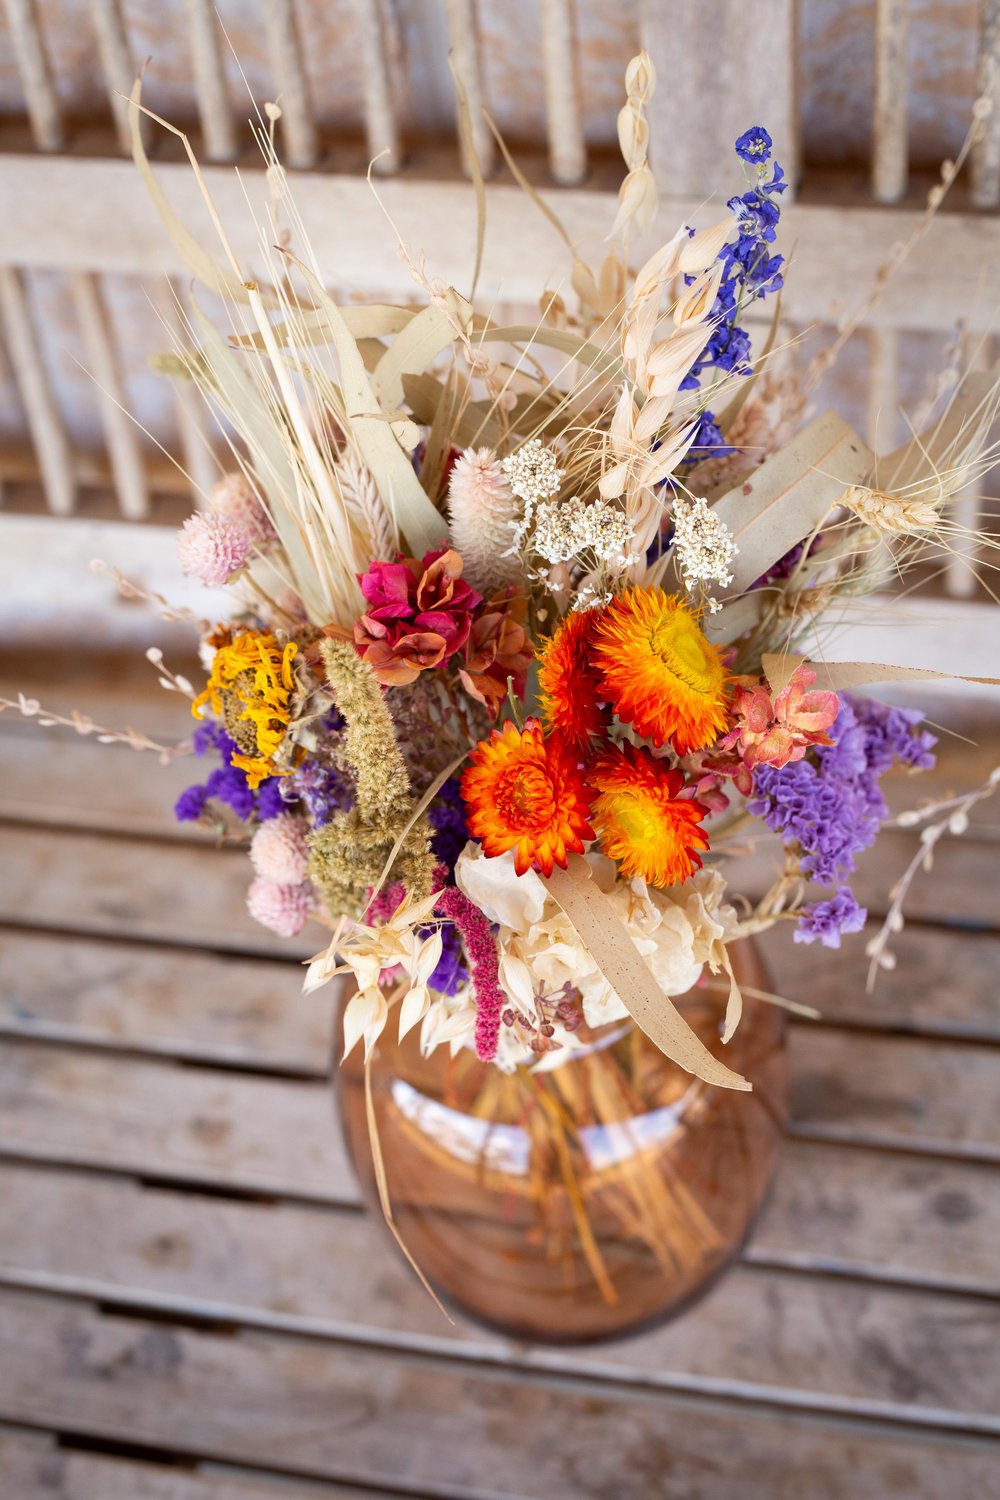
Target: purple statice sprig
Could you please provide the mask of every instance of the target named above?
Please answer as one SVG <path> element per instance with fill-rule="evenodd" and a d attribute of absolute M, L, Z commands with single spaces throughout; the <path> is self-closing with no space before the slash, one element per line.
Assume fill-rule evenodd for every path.
<path fill-rule="evenodd" d="M 232 764 L 232 757 L 240 751 L 221 723 L 206 718 L 198 724 L 191 737 L 195 754 L 201 757 L 213 751 L 221 757 L 222 764 L 210 772 L 204 782 L 191 785 L 181 793 L 174 805 L 174 815 L 178 822 L 196 822 L 209 816 L 212 803 L 225 805 L 244 823 L 263 822 L 287 810 L 288 803 L 282 795 L 281 778 L 264 778 L 255 792 L 250 788 L 245 772 Z"/>
<path fill-rule="evenodd" d="M 843 694 L 838 717 L 829 733 L 833 744 L 815 747 L 809 757 L 780 767 L 760 766 L 753 773 L 754 791 L 747 810 L 760 817 L 794 854 L 803 876 L 836 892 L 831 898 L 804 907 L 795 938 L 806 943 L 818 940 L 831 947 L 838 945 L 840 934 L 859 930 L 867 914 L 858 906 L 845 882 L 855 869 L 856 856 L 874 842 L 889 812 L 878 781 L 896 762 L 918 770 L 932 767 L 935 737 L 917 727 L 922 717 L 918 712 Z"/>

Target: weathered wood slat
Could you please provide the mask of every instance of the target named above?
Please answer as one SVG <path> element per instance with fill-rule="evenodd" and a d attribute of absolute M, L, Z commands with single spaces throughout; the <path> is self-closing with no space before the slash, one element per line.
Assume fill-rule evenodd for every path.
<path fill-rule="evenodd" d="M 95 935 L 122 936 L 237 952 L 307 957 L 325 945 L 324 928 L 312 923 L 298 939 L 277 939 L 249 919 L 244 898 L 252 873 L 242 848 L 206 849 L 167 840 L 157 843 L 90 833 L 7 825 L 0 830 L 5 859 L 0 863 L 0 921 Z M 967 838 L 942 845 L 932 875 L 918 874 L 906 907 L 910 919 L 945 920 L 993 931 L 1000 923 L 995 891 L 996 845 Z M 876 863 L 868 856 L 853 883 L 859 900 L 878 910 L 914 846 L 910 838 L 890 833 L 882 837 Z M 751 895 L 765 889 L 773 875 L 772 855 L 744 859 L 732 876 L 734 888 Z"/>
<path fill-rule="evenodd" d="M 323 945 L 323 929 L 318 927 L 296 940 L 280 941 L 250 920 L 244 897 L 253 872 L 243 851 L 235 848 L 210 852 L 195 846 L 8 826 L 0 829 L 4 857 L 0 864 L 0 920 L 35 923 L 62 930 L 172 942 L 233 952 L 269 954 L 284 953 L 293 958 L 307 956 Z M 202 861 L 212 860 L 211 871 Z"/>
<path fill-rule="evenodd" d="M 541 9 L 542 39 L 550 170 L 555 181 L 563 185 L 575 185 L 586 176 L 587 164 L 580 92 L 578 48 L 575 35 L 575 0 L 542 0 Z"/>
<path fill-rule="evenodd" d="M 0 994 L 0 1030 L 5 1034 L 307 1074 L 325 1075 L 336 999 L 333 985 L 305 998 L 298 964 L 287 960 L 249 959 L 95 939 L 9 929 L 0 933 L 0 963 L 5 979 Z M 764 936 L 762 943 L 777 993 L 817 1006 L 824 1022 L 931 1037 L 1000 1041 L 1000 1011 L 995 994 L 1000 938 L 967 934 L 948 935 L 911 927 L 898 940 L 899 967 L 881 975 L 873 996 L 863 992 L 867 961 L 857 945 L 831 965 L 827 950 L 791 945 L 783 928 Z"/>
<path fill-rule="evenodd" d="M 17 1158 L 128 1173 L 157 1181 L 196 1182 L 252 1193 L 339 1203 L 357 1203 L 357 1194 L 333 1117 L 333 1103 L 325 1081 L 297 1082 L 104 1056 L 61 1047 L 8 1043 L 0 1053 L 0 1151 Z M 913 1277 L 977 1287 L 998 1283 L 993 1247 L 982 1251 L 981 1232 L 997 1230 L 996 1176 L 963 1150 L 963 1164 L 905 1155 L 898 1158 L 849 1150 L 850 1102 L 838 1129 L 825 1131 L 829 1145 L 791 1141 L 774 1196 L 780 1204 L 777 1238 L 770 1230 L 772 1207 L 756 1246 L 762 1256 L 802 1256 L 807 1265 L 820 1256 L 907 1280 Z M 947 1096 L 909 1120 L 898 1087 L 888 1106 L 889 1128 L 879 1122 L 876 1105 L 862 1096 L 854 1141 L 872 1146 L 889 1137 L 911 1148 L 955 1143 L 954 1107 Z M 978 1091 L 969 1105 L 970 1119 L 986 1119 L 996 1082 L 972 1080 Z M 815 1083 L 820 1100 L 835 1094 L 839 1080 L 828 1077 Z M 886 1201 L 901 1196 L 910 1206 L 883 1221 Z M 860 1037 L 848 1067 L 858 1067 L 866 1038 Z M 906 1220 L 908 1238 L 897 1239 L 897 1220 Z M 936 1233 L 939 1217 L 949 1233 L 942 1240 Z M 937 1049 L 923 1052 L 928 1066 Z M 909 1073 L 920 1084 L 919 1069 Z"/>
<path fill-rule="evenodd" d="M 102 66 L 108 89 L 110 107 L 121 150 L 125 155 L 131 155 L 131 140 L 129 127 L 127 102 L 136 73 L 119 0 L 90 0 L 90 10 Z"/>
<path fill-rule="evenodd" d="M 188 785 L 204 781 L 218 762 L 185 755 L 163 766 L 154 754 L 133 752 L 129 747 L 101 745 L 93 739 L 79 738 L 71 732 L 47 731 L 5 715 L 0 722 L 0 758 L 4 771 L 0 802 L 0 817 L 45 826 L 125 833 L 134 836 L 211 841 L 214 835 L 195 824 L 179 824 L 172 814 L 175 800 Z M 185 703 L 174 693 L 175 720 L 159 743 L 176 743 L 189 734 L 194 722 L 185 713 Z M 143 714 L 127 710 L 114 726 L 130 723 L 146 728 Z"/>
<path fill-rule="evenodd" d="M 1000 1228 L 1000 1204 L 995 1167 L 790 1140 L 746 1259 L 757 1264 L 852 1274 L 866 1278 L 995 1295 L 1000 1285 L 995 1247 Z"/>
<path fill-rule="evenodd" d="M 496 155 L 494 138 L 482 114 L 486 101 L 480 52 L 477 0 L 445 0 L 449 43 L 455 70 L 463 85 L 468 100 L 470 132 L 474 149 L 484 175 L 490 175 Z M 469 172 L 469 163 L 464 161 L 465 169 Z"/>
<path fill-rule="evenodd" d="M 40 159 L 13 152 L 0 156 L 0 196 L 19 205 L 0 242 L 0 264 L 117 271 L 145 276 L 188 275 L 149 201 L 131 163 L 99 159 Z M 835 321 L 841 309 L 843 279 L 832 273 L 849 264 L 855 286 L 868 287 L 896 243 L 913 233 L 921 212 L 908 209 L 893 213 L 849 203 L 815 201 L 789 204 L 782 214 L 782 243 L 796 246 L 796 270 L 783 295 L 783 313 L 793 325 Z M 997 263 L 1000 221 L 988 215 L 948 211 L 889 282 L 865 322 L 870 326 L 919 328 L 950 332 L 962 320 L 974 331 L 988 323 L 992 304 L 983 296 L 983 268 Z M 356 293 L 412 295 L 412 281 L 364 177 L 302 172 L 294 182 L 295 201 L 316 252 L 321 276 Z M 406 175 L 385 184 L 379 196 L 408 246 L 428 252 L 428 269 L 447 283 L 466 287 L 475 251 L 475 204 L 467 185 Z M 551 225 L 518 188 L 496 183 L 488 188 L 489 226 L 480 285 L 483 297 L 535 304 L 540 265 L 568 271 L 565 249 Z M 206 167 L 205 179 L 238 256 L 250 267 L 258 262 L 257 232 L 245 201 L 266 205 L 269 196 L 261 168 L 249 165 L 239 178 L 228 168 Z M 565 189 L 543 192 L 574 242 L 591 243 L 613 219 L 615 191 Z M 211 248 L 217 243 L 189 168 L 178 163 L 157 163 L 157 176 L 184 222 Z M 665 199 L 648 239 L 652 249 L 692 216 L 703 215 L 704 180 L 696 193 Z M 61 204 L 74 201 L 74 234 L 67 239 Z M 430 233 L 428 225 L 448 224 L 448 236 Z M 127 237 L 118 232 L 122 221 L 130 223 Z"/>
<path fill-rule="evenodd" d="M 980 208 L 996 207 L 1000 200 L 1000 0 L 981 0 L 977 71 L 977 89 L 980 96 L 988 99 L 993 108 L 983 124 L 983 134 L 973 149 L 971 168 L 971 199 Z"/>
<path fill-rule="evenodd" d="M 0 1030 L 7 1033 L 200 1060 L 325 1076 L 328 1069 L 337 986 L 333 984 L 311 996 L 302 995 L 300 967 L 292 963 L 146 948 L 140 945 L 0 931 L 0 968 L 5 976 L 0 994 Z"/>
<path fill-rule="evenodd" d="M 213 421 L 205 397 L 192 381 L 177 379 L 172 383 L 185 470 L 193 490 L 203 504 L 220 473 L 220 467 L 213 453 Z M 153 291 L 154 303 L 163 326 L 165 351 L 190 346 L 191 337 L 187 327 L 182 291 L 172 282 L 162 278 Z"/>
<path fill-rule="evenodd" d="M 116 1059 L 72 1049 L 22 1046 L 7 1042 L 0 1055 L 0 1151 L 31 1158 L 99 1166 L 142 1175 L 235 1187 L 266 1194 L 355 1200 L 356 1195 L 338 1129 L 334 1129 L 332 1096 L 326 1082 L 297 1082 L 182 1066 L 165 1062 Z"/>
<path fill-rule="evenodd" d="M 683 1322 L 614 1347 L 567 1352 L 520 1348 L 463 1322 L 449 1326 L 424 1293 L 377 1223 L 358 1214 L 224 1201 L 142 1189 L 132 1182 L 0 1166 L 0 1184 L 11 1227 L 0 1250 L 0 1279 L 9 1285 L 113 1301 L 119 1305 L 381 1344 L 645 1385 L 739 1395 L 793 1405 L 1000 1431 L 1000 1374 L 992 1358 L 1000 1317 L 996 1303 L 876 1287 L 855 1282 L 738 1268 Z M 84 1221 L 92 1227 L 83 1241 L 73 1228 Z"/>
<path fill-rule="evenodd" d="M 10 1500 L 318 1500 L 318 1489 L 308 1481 L 301 1484 L 263 1473 L 238 1472 L 226 1466 L 229 1472 L 199 1473 L 165 1463 L 145 1463 L 136 1460 L 104 1456 L 57 1445 L 46 1435 L 9 1429 L 0 1433 L 0 1491 Z M 376 1500 L 371 1490 L 337 1487 L 334 1500 Z M 386 1492 L 380 1491 L 381 1500 L 393 1500 Z M 322 1494 L 332 1495 L 325 1487 Z"/>
<path fill-rule="evenodd" d="M 792 1131 L 807 1137 L 871 1142 L 892 1147 L 956 1154 L 1000 1163 L 1000 1067 L 994 1049 L 838 1031 L 819 1027 L 802 1027 L 791 1031 L 791 1060 L 793 1083 Z"/>
<path fill-rule="evenodd" d="M 898 962 L 894 971 L 879 971 L 873 993 L 865 991 L 869 962 L 863 951 L 863 937 L 844 941 L 835 961 L 823 946 L 794 944 L 786 927 L 780 925 L 758 937 L 777 993 L 819 1008 L 824 1021 L 874 1029 L 883 1028 L 922 1035 L 1000 1041 L 1000 1008 L 996 978 L 1000 963 L 1000 936 L 927 928 L 911 923 L 891 943 Z"/>
<path fill-rule="evenodd" d="M 0 1053 L 0 1150 L 14 1155 L 201 1182 L 217 1182 L 262 1193 L 338 1199 L 353 1192 L 343 1161 L 343 1149 L 332 1123 L 332 1101 L 324 1078 L 302 1081 L 186 1067 L 166 1060 L 125 1058 L 11 1038 Z M 830 1032 L 812 1026 L 792 1032 L 792 1060 L 796 1079 L 791 1132 L 803 1138 L 949 1155 L 966 1160 L 998 1162 L 999 1081 L 994 1057 L 985 1049 Z"/>
<path fill-rule="evenodd" d="M 600 1391 L 539 1374 L 488 1372 L 410 1357 L 388 1361 L 378 1353 L 269 1334 L 235 1338 L 99 1314 L 85 1306 L 11 1292 L 0 1298 L 0 1410 L 11 1420 L 28 1420 L 82 1435 L 113 1436 L 126 1430 L 133 1444 L 163 1446 L 246 1464 L 278 1465 L 290 1474 L 408 1488 L 424 1494 L 490 1500 L 516 1493 L 523 1500 L 583 1500 L 612 1493 L 624 1500 L 643 1500 L 662 1483 L 703 1500 L 729 1500 L 734 1472 L 747 1500 L 890 1500 L 936 1500 L 986 1494 L 995 1468 L 995 1447 L 979 1439 L 913 1434 L 902 1447 L 898 1428 L 783 1414 L 779 1434 L 773 1415 L 727 1403 L 603 1386 Z"/>

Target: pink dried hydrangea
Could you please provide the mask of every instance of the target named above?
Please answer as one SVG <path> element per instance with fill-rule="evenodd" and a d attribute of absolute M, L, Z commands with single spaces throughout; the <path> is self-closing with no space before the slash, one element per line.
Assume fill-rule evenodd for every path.
<path fill-rule="evenodd" d="M 294 937 L 301 931 L 312 913 L 314 901 L 313 887 L 307 882 L 296 884 L 283 884 L 259 875 L 252 883 L 247 893 L 247 907 L 254 921 L 283 937 Z"/>
<path fill-rule="evenodd" d="M 250 847 L 250 858 L 257 875 L 283 886 L 299 885 L 305 881 L 308 867 L 309 851 L 307 839 L 308 826 L 305 820 L 290 812 L 283 812 L 262 824 L 254 834 Z"/>
<path fill-rule="evenodd" d="M 225 474 L 213 487 L 209 496 L 209 508 L 211 513 L 225 517 L 234 522 L 250 539 L 253 545 L 260 546 L 272 540 L 276 534 L 271 519 L 247 478 L 240 471 Z"/>
<path fill-rule="evenodd" d="M 198 578 L 206 587 L 226 584 L 244 567 L 253 549 L 253 539 L 237 522 L 223 515 L 196 513 L 186 520 L 177 538 L 177 553 L 182 573 Z"/>

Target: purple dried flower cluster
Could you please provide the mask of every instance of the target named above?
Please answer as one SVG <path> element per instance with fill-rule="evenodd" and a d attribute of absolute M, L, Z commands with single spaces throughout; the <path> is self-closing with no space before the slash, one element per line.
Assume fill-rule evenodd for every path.
<path fill-rule="evenodd" d="M 754 772 L 754 795 L 747 807 L 787 844 L 798 850 L 802 873 L 819 884 L 836 889 L 833 898 L 805 907 L 796 935 L 798 942 L 819 940 L 829 947 L 838 946 L 841 933 L 860 930 L 866 915 L 844 882 L 855 868 L 855 855 L 873 844 L 888 810 L 877 781 L 897 761 L 914 768 L 927 769 L 933 765 L 934 736 L 917 729 L 921 714 L 871 700 L 842 696 L 839 716 L 831 730 L 832 746 L 815 748 L 812 757 L 778 768 L 763 765 Z"/>
<path fill-rule="evenodd" d="M 428 809 L 428 819 L 434 831 L 431 841 L 431 847 L 436 857 L 447 869 L 446 881 L 450 883 L 453 877 L 453 870 L 459 856 L 469 839 L 465 816 L 465 806 L 460 792 L 461 778 L 454 774 L 446 780 Z"/>
<path fill-rule="evenodd" d="M 314 829 L 321 827 L 328 823 L 335 812 L 347 809 L 354 802 L 354 794 L 348 777 L 336 768 L 315 757 L 307 757 L 291 775 L 284 779 L 283 795 L 288 800 L 301 800 Z"/>
<path fill-rule="evenodd" d="M 787 189 L 783 171 L 775 160 L 768 180 L 765 163 L 771 158 L 772 139 L 764 128 L 756 125 L 739 137 L 734 145 L 739 158 L 755 167 L 756 179 L 748 191 L 727 201 L 737 220 L 737 235 L 718 252 L 724 271 L 711 312 L 714 329 L 701 355 L 681 384 L 680 390 L 698 389 L 706 372 L 743 375 L 751 374 L 751 339 L 739 322 L 748 305 L 781 289 L 783 257 L 769 253 L 775 239 L 781 211 L 776 198 Z M 687 460 L 697 462 L 710 457 L 725 457 L 736 450 L 726 444 L 712 411 L 703 410 Z"/>
<path fill-rule="evenodd" d="M 254 820 L 262 822 L 275 817 L 287 810 L 287 804 L 282 795 L 281 778 L 264 778 L 256 792 L 251 790 L 244 772 L 231 764 L 232 756 L 239 753 L 235 743 L 219 723 L 207 719 L 201 721 L 195 729 L 192 737 L 195 754 L 202 756 L 212 749 L 220 755 L 223 764 L 209 773 L 204 783 L 194 784 L 183 791 L 174 805 L 174 817 L 181 822 L 196 821 L 204 814 L 207 804 L 212 801 L 227 805 L 242 822 Z"/>

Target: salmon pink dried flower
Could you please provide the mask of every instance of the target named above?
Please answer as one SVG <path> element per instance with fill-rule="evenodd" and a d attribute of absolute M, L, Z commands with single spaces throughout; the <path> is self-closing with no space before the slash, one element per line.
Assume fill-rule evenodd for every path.
<path fill-rule="evenodd" d="M 737 785 L 748 794 L 750 783 L 755 767 L 766 765 L 778 768 L 802 759 L 811 746 L 830 745 L 832 741 L 826 732 L 835 722 L 841 705 L 835 692 L 809 690 L 816 677 L 815 671 L 803 664 L 797 668 L 782 691 L 772 699 L 765 683 L 737 687 L 733 702 L 734 728 L 719 740 L 719 748 L 737 752 L 748 776 L 736 775 Z"/>
<path fill-rule="evenodd" d="M 475 617 L 464 653 L 464 663 L 458 674 L 467 692 L 485 705 L 494 719 L 508 695 L 508 681 L 511 680 L 514 694 L 520 699 L 524 696 L 527 672 L 534 656 L 534 650 L 525 630 L 526 599 L 515 595 L 511 587 L 487 602 Z"/>

